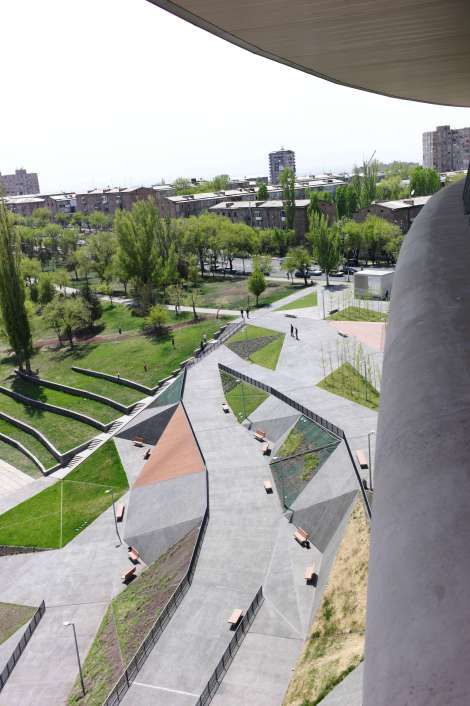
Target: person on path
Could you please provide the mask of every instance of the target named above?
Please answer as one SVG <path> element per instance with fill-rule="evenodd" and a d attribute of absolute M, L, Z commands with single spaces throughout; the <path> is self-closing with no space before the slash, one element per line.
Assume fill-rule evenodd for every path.
<path fill-rule="evenodd" d="M 121 333 L 122 335 L 122 329 L 120 326 L 118 330 L 120 335 Z"/>
<path fill-rule="evenodd" d="M 175 349 L 175 339 L 173 335 L 172 334 L 171 340 L 173 349 L 174 347 Z"/>
<path fill-rule="evenodd" d="M 244 310 L 242 309 L 241 308 L 240 313 L 242 318 L 244 318 Z"/>
<path fill-rule="evenodd" d="M 249 308 L 247 308 L 246 313 L 246 317 L 249 318 L 249 312 L 250 312 Z"/>
<path fill-rule="evenodd" d="M 295 327 L 295 334 L 296 340 L 299 340 L 298 331 L 297 327 L 296 329 Z"/>
<path fill-rule="evenodd" d="M 290 334 L 292 338 L 294 335 L 294 328 L 292 322 L 290 325 Z"/>
<path fill-rule="evenodd" d="M 148 366 L 146 362 L 144 362 L 144 370 L 147 374 L 148 370 Z"/>

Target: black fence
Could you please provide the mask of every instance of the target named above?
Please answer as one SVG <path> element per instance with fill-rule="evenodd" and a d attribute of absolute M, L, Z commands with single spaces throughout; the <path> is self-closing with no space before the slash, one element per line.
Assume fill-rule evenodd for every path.
<path fill-rule="evenodd" d="M 469 167 L 464 187 L 463 195 L 464 205 L 464 210 L 465 214 L 470 214 L 470 164 Z"/>
<path fill-rule="evenodd" d="M 209 517 L 209 508 L 207 507 L 205 512 L 196 543 L 186 574 L 169 600 L 140 646 L 135 655 L 103 703 L 103 706 L 113 706 L 120 703 L 143 665 L 182 601 L 192 582 L 197 562 L 201 549 Z"/>
<path fill-rule="evenodd" d="M 195 356 L 191 363 L 187 363 L 187 367 L 193 365 L 217 348 L 238 331 L 245 325 L 245 321 L 240 321 L 228 325 L 222 333 L 217 339 L 201 348 Z"/>
<path fill-rule="evenodd" d="M 39 607 L 33 616 L 21 638 L 6 665 L 0 674 L 0 692 L 1 692 L 14 668 L 19 660 L 29 641 L 46 610 L 45 603 L 43 600 Z"/>
<path fill-rule="evenodd" d="M 279 399 L 299 412 L 305 417 L 329 432 L 340 440 L 344 441 L 362 496 L 368 517 L 371 518 L 371 509 L 362 481 L 360 473 L 357 467 L 344 430 L 338 427 L 274 388 L 235 370 L 219 362 L 219 369 L 253 386 L 263 390 L 269 394 Z"/>
<path fill-rule="evenodd" d="M 255 596 L 250 606 L 237 627 L 231 640 L 202 693 L 196 703 L 196 706 L 204 706 L 211 702 L 231 663 L 238 650 L 239 647 L 250 627 L 263 601 L 263 591 L 261 586 Z"/>

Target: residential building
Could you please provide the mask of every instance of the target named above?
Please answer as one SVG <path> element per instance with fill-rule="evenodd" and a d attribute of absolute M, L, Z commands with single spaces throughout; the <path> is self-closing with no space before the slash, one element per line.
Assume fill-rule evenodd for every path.
<path fill-rule="evenodd" d="M 238 201 L 223 201 L 211 207 L 208 212 L 228 217 L 233 223 L 243 223 L 255 228 L 275 228 L 282 229 L 286 228 L 286 215 L 283 200 L 254 201 L 240 200 Z M 302 242 L 308 229 L 308 213 L 309 199 L 296 199 L 295 204 L 294 230 L 297 242 Z M 323 213 L 327 216 L 330 223 L 334 221 L 336 213 L 334 205 L 326 202 L 320 202 L 320 207 Z"/>
<path fill-rule="evenodd" d="M 76 198 L 76 210 L 86 213 L 97 211 L 112 214 L 119 210 L 127 210 L 131 209 L 134 203 L 138 201 L 150 198 L 155 201 L 156 195 L 155 188 L 149 187 L 126 187 L 122 188 L 93 189 L 86 192 L 77 193 Z"/>
<path fill-rule="evenodd" d="M 425 132 L 423 135 L 423 166 L 436 169 L 439 173 L 444 172 L 467 170 L 470 164 L 470 127 L 458 129 L 451 129 L 449 125 L 439 126 L 434 132 Z"/>
<path fill-rule="evenodd" d="M 396 225 L 398 225 L 403 233 L 407 233 L 416 217 L 432 196 L 421 196 L 417 197 L 384 202 L 376 202 L 371 204 L 367 207 L 361 209 L 353 216 L 354 220 L 361 222 L 365 220 L 370 213 L 385 219 Z"/>
<path fill-rule="evenodd" d="M 47 199 L 48 197 L 40 195 L 24 195 L 22 196 L 15 196 L 5 197 L 5 204 L 10 211 L 16 214 L 26 217 L 32 216 L 37 208 L 50 208 Z"/>
<path fill-rule="evenodd" d="M 295 152 L 291 150 L 286 150 L 282 147 L 280 150 L 269 153 L 269 166 L 270 184 L 279 184 L 280 180 L 280 174 L 284 168 L 288 167 L 295 173 L 296 169 L 295 160 Z"/>
<path fill-rule="evenodd" d="M 28 173 L 24 168 L 15 170 L 15 174 L 3 175 L 0 174 L 0 191 L 3 191 L 4 196 L 30 195 L 39 194 L 39 188 L 38 173 Z"/>

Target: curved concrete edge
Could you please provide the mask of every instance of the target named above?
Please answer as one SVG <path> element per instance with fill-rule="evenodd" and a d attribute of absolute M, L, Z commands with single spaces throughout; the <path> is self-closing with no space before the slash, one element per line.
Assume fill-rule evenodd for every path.
<path fill-rule="evenodd" d="M 0 418 L 5 420 L 16 426 L 26 432 L 29 433 L 42 443 L 45 448 L 60 462 L 62 461 L 62 455 L 50 441 L 40 432 L 30 425 L 7 414 L 0 411 Z"/>
<path fill-rule="evenodd" d="M 46 474 L 46 469 L 36 456 L 30 451 L 22 444 L 16 440 L 0 432 L 0 440 L 1 440 L 17 449 L 26 456 L 37 466 L 41 473 Z"/>
<path fill-rule="evenodd" d="M 420 213 L 404 241 L 395 275 L 385 355 L 377 440 L 376 473 L 369 573 L 364 681 L 364 706 L 442 706 L 460 706 L 469 698 L 470 603 L 468 599 L 470 528 L 470 475 L 469 471 L 470 367 L 470 226 L 462 202 L 462 181 L 437 192 Z"/>
<path fill-rule="evenodd" d="M 112 407 L 123 414 L 130 414 L 137 403 L 127 406 L 107 397 L 79 388 L 73 387 L 52 381 L 47 380 L 43 378 L 29 375 L 19 370 L 15 370 L 16 374 L 23 379 L 29 382 L 45 387 L 61 391 L 75 396 L 87 398 L 107 405 Z"/>
<path fill-rule="evenodd" d="M 149 396 L 155 394 L 159 387 L 159 385 L 153 388 L 148 387 L 131 380 L 106 373 L 76 366 L 72 366 L 71 369 L 75 372 L 92 377 L 103 379 L 114 383 L 132 388 Z"/>
<path fill-rule="evenodd" d="M 22 403 L 39 409 L 71 418 L 93 427 L 102 432 L 107 432 L 115 422 L 115 420 L 106 424 L 102 423 L 95 419 L 87 415 L 60 407 L 49 403 L 45 403 L 15 392 L 3 386 L 0 386 L 0 393 L 4 394 Z"/>

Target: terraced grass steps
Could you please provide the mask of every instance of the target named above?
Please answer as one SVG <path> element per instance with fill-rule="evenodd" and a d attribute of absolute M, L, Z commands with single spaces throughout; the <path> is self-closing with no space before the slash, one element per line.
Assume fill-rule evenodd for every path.
<path fill-rule="evenodd" d="M 246 325 L 232 336 L 226 343 L 227 347 L 235 353 L 244 359 L 275 371 L 285 338 L 285 334 L 281 332 L 257 326 L 250 325 Z"/>
<path fill-rule="evenodd" d="M 52 468 L 57 465 L 59 458 L 59 453 L 56 457 L 52 454 L 50 448 L 44 444 L 41 440 L 30 433 L 14 424 L 6 419 L 0 418 L 0 437 L 3 442 L 0 457 L 21 470 L 28 472 L 24 467 L 29 468 L 31 463 L 35 465 L 37 469 L 44 472 Z M 26 456 L 28 460 L 21 461 L 18 454 Z M 40 467 L 31 459 L 31 455 L 39 462 Z"/>

